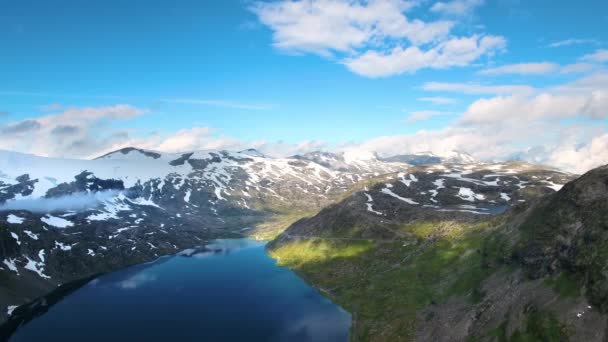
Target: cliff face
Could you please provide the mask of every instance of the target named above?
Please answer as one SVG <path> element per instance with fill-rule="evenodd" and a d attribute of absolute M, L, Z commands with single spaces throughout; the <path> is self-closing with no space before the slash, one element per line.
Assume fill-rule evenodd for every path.
<path fill-rule="evenodd" d="M 604 312 L 608 311 L 608 167 L 604 166 L 590 171 L 576 180 L 567 184 L 557 193 L 542 200 L 520 226 L 521 240 L 517 246 L 515 255 L 529 277 L 539 278 L 565 271 L 579 282 L 591 303 L 599 308 Z"/>

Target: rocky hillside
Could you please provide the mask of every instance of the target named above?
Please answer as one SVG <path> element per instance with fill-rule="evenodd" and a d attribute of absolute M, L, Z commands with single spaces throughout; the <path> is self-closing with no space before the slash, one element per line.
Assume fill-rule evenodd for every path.
<path fill-rule="evenodd" d="M 308 219 L 297 222 L 288 229 L 279 240 L 292 236 L 321 237 L 379 238 L 395 238 L 400 236 L 396 231 L 396 227 L 409 223 L 428 220 L 456 220 L 473 221 L 501 213 L 515 205 L 526 203 L 559 190 L 563 184 L 572 179 L 572 175 L 555 170 L 523 163 L 512 162 L 493 164 L 443 164 L 412 167 L 405 171 L 396 173 L 382 182 L 370 182 L 362 191 L 356 192 L 339 203 L 328 206 L 317 215 Z"/>
<path fill-rule="evenodd" d="M 569 183 L 557 194 L 547 197 L 537 204 L 520 226 L 521 239 L 516 247 L 517 261 L 522 264 L 528 277 L 535 279 L 561 273 L 576 281 L 592 304 L 603 312 L 608 312 L 608 165 L 590 171 L 574 182 Z"/>
<path fill-rule="evenodd" d="M 568 180 L 570 176 L 523 164 L 509 164 L 498 166 L 450 166 L 437 177 L 425 178 L 437 171 L 431 166 L 410 169 L 392 182 L 377 183 L 323 210 L 314 217 L 297 222 L 270 244 L 269 251 L 282 264 L 293 268 L 354 315 L 353 335 L 361 340 L 382 341 L 388 340 L 453 341 L 603 341 L 607 339 L 608 323 L 608 253 L 608 166 L 595 169 L 561 187 L 559 182 Z M 494 209 L 497 204 L 516 204 L 503 213 Z M 439 178 L 444 179 L 444 189 L 433 185 Z"/>

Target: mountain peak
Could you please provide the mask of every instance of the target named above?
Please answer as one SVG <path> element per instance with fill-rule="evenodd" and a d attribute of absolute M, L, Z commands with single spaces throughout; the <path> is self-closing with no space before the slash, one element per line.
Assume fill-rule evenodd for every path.
<path fill-rule="evenodd" d="M 258 150 L 254 148 L 250 148 L 248 149 L 247 149 L 239 151 L 239 153 L 254 157 L 266 157 L 263 153 Z"/>
<path fill-rule="evenodd" d="M 93 159 L 95 160 L 102 159 L 119 158 L 124 159 L 128 155 L 138 155 L 156 159 L 160 158 L 161 154 L 157 152 L 133 147 L 126 147 L 105 154 Z"/>

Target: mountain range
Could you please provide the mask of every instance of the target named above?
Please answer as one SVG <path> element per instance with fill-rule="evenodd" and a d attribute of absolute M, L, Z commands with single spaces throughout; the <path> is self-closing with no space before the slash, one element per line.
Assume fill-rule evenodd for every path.
<path fill-rule="evenodd" d="M 91 160 L 53 159 L 0 150 L 0 303 L 2 320 L 14 319 L 26 304 L 62 285 L 204 244 L 212 238 L 244 236 L 271 241 L 267 251 L 281 263 L 290 267 L 356 316 L 352 334 L 368 341 L 396 338 L 428 340 L 450 335 L 455 341 L 473 336 L 484 340 L 493 333 L 508 337 L 537 333 L 528 331 L 556 322 L 534 321 L 534 313 L 589 305 L 604 311 L 604 261 L 599 247 L 585 255 L 585 243 L 603 241 L 603 209 L 607 176 L 605 167 L 574 181 L 578 176 L 552 168 L 519 162 L 480 163 L 466 153 L 456 152 L 441 156 L 425 153 L 380 158 L 372 153 L 351 151 L 342 153 L 314 152 L 286 158 L 272 158 L 252 149 L 241 151 L 198 151 L 172 154 L 127 147 Z M 543 301 L 578 281 L 585 290 L 564 305 L 560 299 Z M 569 334 L 592 339 L 598 336 L 586 332 L 590 326 L 578 324 Z M 538 295 L 533 304 L 520 302 L 509 291 L 526 298 Z M 566 325 L 577 322 L 559 316 L 555 320 Z M 587 225 L 599 226 L 593 234 L 586 233 Z M 376 306 L 387 301 L 395 305 Z"/>

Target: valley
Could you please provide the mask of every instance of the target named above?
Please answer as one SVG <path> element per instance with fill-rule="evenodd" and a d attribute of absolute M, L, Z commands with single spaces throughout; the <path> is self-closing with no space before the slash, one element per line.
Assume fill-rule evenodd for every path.
<path fill-rule="evenodd" d="M 146 262 L 196 246 L 204 246 L 214 239 L 248 237 L 271 241 L 266 250 L 279 264 L 293 269 L 323 293 L 353 314 L 352 340 L 430 339 L 450 324 L 460 325 L 461 337 L 470 336 L 471 321 L 454 322 L 473 313 L 486 297 L 500 293 L 500 288 L 487 289 L 488 282 L 525 283 L 525 277 L 512 260 L 514 237 L 504 232 L 540 201 L 551 195 L 576 176 L 553 169 L 519 162 L 487 164 L 465 159 L 440 161 L 427 156 L 417 165 L 382 160 L 372 155 L 345 155 L 318 153 L 282 159 L 269 158 L 251 150 L 239 152 L 216 151 L 167 154 L 128 148 L 88 161 L 55 160 L 5 152 L 1 160 L 4 200 L 2 230 L 2 300 L 7 309 L 6 320 L 21 312 L 17 306 L 46 294 L 60 284 Z M 475 336 L 484 339 L 508 324 L 508 335 L 528 333 L 522 321 L 496 320 L 493 314 L 482 327 L 475 327 Z M 560 290 L 570 278 L 551 275 L 544 283 L 554 282 Z M 138 173 L 128 171 L 143 168 L 147 171 Z"/>

